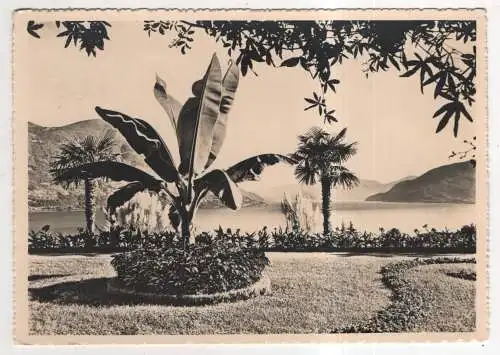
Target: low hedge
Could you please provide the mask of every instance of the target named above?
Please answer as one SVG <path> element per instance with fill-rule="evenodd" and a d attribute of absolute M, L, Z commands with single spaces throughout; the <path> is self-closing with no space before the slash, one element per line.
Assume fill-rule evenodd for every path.
<path fill-rule="evenodd" d="M 449 276 L 450 276 L 466 280 L 475 281 L 476 281 L 477 276 L 475 271 L 465 270 L 461 270 L 458 272 L 450 272 L 446 274 Z"/>
<path fill-rule="evenodd" d="M 113 255 L 111 263 L 117 273 L 117 278 L 125 288 L 139 292 L 157 294 L 181 295 L 213 294 L 247 287 L 261 279 L 264 268 L 269 264 L 269 260 L 262 251 L 252 248 L 244 247 L 237 243 L 225 242 L 218 242 L 214 243 L 199 243 L 190 245 L 184 250 L 174 245 L 167 248 L 141 248 L 131 251 Z"/>
<path fill-rule="evenodd" d="M 252 233 L 243 233 L 239 230 L 219 229 L 210 233 L 205 232 L 198 235 L 195 240 L 202 243 L 211 243 L 225 241 L 245 247 L 249 247 L 265 251 L 385 251 L 389 252 L 402 251 L 417 251 L 464 252 L 473 253 L 476 249 L 476 226 L 471 224 L 454 231 L 446 230 L 440 231 L 426 227 L 422 230 L 415 230 L 413 234 L 404 233 L 395 228 L 387 230 L 380 229 L 378 233 L 362 232 L 351 226 L 338 228 L 327 235 L 316 233 L 296 232 L 280 229 L 269 230 L 265 227 L 260 231 Z M 129 230 L 116 230 L 109 232 L 104 232 L 89 237 L 83 230 L 71 235 L 66 235 L 51 232 L 48 227 L 38 231 L 30 231 L 28 247 L 30 252 L 73 251 L 87 251 L 104 252 L 134 250 L 139 248 L 150 249 L 166 249 L 179 242 L 176 234 L 172 232 L 158 233 L 146 233 Z"/>
<path fill-rule="evenodd" d="M 388 307 L 382 310 L 374 317 L 365 323 L 347 326 L 335 329 L 331 333 L 394 333 L 411 331 L 412 327 L 420 321 L 426 314 L 426 300 L 417 292 L 410 282 L 406 281 L 403 276 L 406 271 L 414 267 L 422 265 L 460 263 L 476 263 L 475 258 L 460 258 L 441 257 L 437 258 L 418 258 L 401 262 L 390 264 L 381 268 L 383 284 L 393 292 L 391 303 Z"/>

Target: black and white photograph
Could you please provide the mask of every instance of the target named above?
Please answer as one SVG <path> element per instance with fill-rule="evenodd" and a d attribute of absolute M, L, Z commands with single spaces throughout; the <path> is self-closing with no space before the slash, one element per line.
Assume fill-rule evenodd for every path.
<path fill-rule="evenodd" d="M 487 335 L 487 144 L 485 12 L 481 10 L 415 11 L 208 11 L 20 10 L 13 17 L 14 134 L 14 206 L 16 339 L 31 344 L 106 343 L 106 335 L 143 343 L 207 342 L 269 341 L 269 336 L 294 341 L 305 335 L 320 341 L 364 340 L 378 335 L 404 339 L 484 339 Z"/>

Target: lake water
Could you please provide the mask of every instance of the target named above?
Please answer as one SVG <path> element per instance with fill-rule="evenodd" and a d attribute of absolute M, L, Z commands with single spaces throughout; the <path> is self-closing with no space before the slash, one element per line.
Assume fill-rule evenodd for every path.
<path fill-rule="evenodd" d="M 436 204 L 412 203 L 357 202 L 340 203 L 335 203 L 335 208 L 332 212 L 332 226 L 339 226 L 343 221 L 347 224 L 351 221 L 358 230 L 377 231 L 381 227 L 388 229 L 394 227 L 406 232 L 411 232 L 416 228 L 421 228 L 424 224 L 439 229 L 455 229 L 467 224 L 476 223 L 476 206 L 468 204 Z M 201 209 L 194 219 L 198 230 L 213 230 L 220 225 L 225 228 L 239 228 L 243 231 L 254 231 L 266 226 L 270 228 L 287 225 L 278 205 L 272 205 L 264 207 L 250 207 L 235 211 L 227 209 Z M 84 211 L 63 211 L 59 212 L 29 212 L 29 230 L 37 230 L 47 224 L 51 226 L 51 230 L 66 233 L 74 232 L 79 227 L 84 226 Z M 104 218 L 103 214 L 97 213 L 97 224 L 102 225 Z"/>

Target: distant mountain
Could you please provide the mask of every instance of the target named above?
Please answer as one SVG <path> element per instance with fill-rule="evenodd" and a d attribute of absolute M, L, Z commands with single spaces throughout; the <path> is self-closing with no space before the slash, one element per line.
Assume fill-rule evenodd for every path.
<path fill-rule="evenodd" d="M 243 207 L 256 207 L 265 206 L 268 204 L 263 198 L 256 194 L 245 190 L 241 189 L 241 191 L 243 198 Z M 226 208 L 224 204 L 216 196 L 209 192 L 206 197 L 202 201 L 200 204 L 200 208 Z"/>
<path fill-rule="evenodd" d="M 370 201 L 399 202 L 424 202 L 447 203 L 475 203 L 475 167 L 469 162 L 461 162 L 435 168 L 416 178 L 395 184 L 390 190 L 384 193 L 378 193 L 370 196 L 365 200 Z"/>
<path fill-rule="evenodd" d="M 414 177 L 409 177 L 390 183 L 383 183 L 373 180 L 361 179 L 359 185 L 349 190 L 345 190 L 341 188 L 335 188 L 332 193 L 333 200 L 338 201 L 364 201 L 369 196 L 377 193 L 389 191 L 394 185 L 400 181 L 413 178 Z M 259 191 L 259 195 L 266 199 L 268 201 L 278 202 L 282 200 L 284 193 L 291 197 L 300 192 L 305 196 L 311 199 L 319 201 L 321 200 L 321 188 L 320 184 L 310 186 L 297 183 L 278 186 L 263 191 Z"/>
<path fill-rule="evenodd" d="M 28 194 L 30 210 L 75 210 L 84 208 L 84 194 L 82 186 L 66 188 L 52 183 L 52 178 L 49 172 L 50 162 L 57 153 L 60 144 L 73 137 L 79 137 L 90 134 L 100 136 L 108 129 L 113 128 L 107 123 L 100 120 L 86 120 L 59 127 L 45 127 L 28 122 L 28 136 L 29 140 L 28 153 Z M 136 166 L 143 166 L 143 160 L 130 148 L 125 140 L 121 135 L 117 134 L 116 139 L 118 143 L 118 149 L 123 153 L 125 161 Z M 116 184 L 101 183 L 97 192 L 98 203 L 102 204 Z"/>
<path fill-rule="evenodd" d="M 100 136 L 108 129 L 113 129 L 111 125 L 101 120 L 86 120 L 59 127 L 45 127 L 32 123 L 28 123 L 29 144 L 28 151 L 28 173 L 29 183 L 28 190 L 29 206 L 30 210 L 75 210 L 84 208 L 84 194 L 82 185 L 77 188 L 72 187 L 68 189 L 52 183 L 52 178 L 49 173 L 50 160 L 56 155 L 60 144 L 70 138 L 84 136 L 90 134 Z M 122 154 L 122 158 L 124 162 L 150 172 L 150 168 L 145 164 L 143 158 L 133 151 L 121 134 L 117 133 L 114 137 L 118 143 L 117 148 Z M 99 205 L 103 205 L 111 192 L 121 184 L 101 182 L 97 193 Z M 260 196 L 243 190 L 243 206 L 249 206 L 266 204 Z M 206 208 L 217 208 L 222 206 L 217 197 L 208 195 L 201 207 Z"/>

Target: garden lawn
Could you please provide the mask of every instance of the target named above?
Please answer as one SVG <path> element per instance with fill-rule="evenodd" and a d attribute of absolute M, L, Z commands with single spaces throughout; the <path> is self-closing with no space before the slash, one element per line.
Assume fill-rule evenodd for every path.
<path fill-rule="evenodd" d="M 267 253 L 271 263 L 268 271 L 272 285 L 272 294 L 234 303 L 192 307 L 182 307 L 124 303 L 106 293 L 106 280 L 114 275 L 109 255 L 85 256 L 30 256 L 30 334 L 79 334 L 83 335 L 138 334 L 190 334 L 281 333 L 327 333 L 336 328 L 363 322 L 373 317 L 390 304 L 392 293 L 382 284 L 380 270 L 383 265 L 405 259 L 407 257 L 396 257 L 322 253 Z M 448 325 L 448 329 L 462 326 L 468 329 L 474 320 L 473 296 L 475 282 L 448 276 L 447 271 L 459 271 L 470 264 L 434 265 L 418 267 L 421 273 L 412 269 L 404 276 L 413 282 L 422 283 L 422 292 L 432 299 L 432 311 L 426 321 L 419 324 L 419 330 L 427 330 L 439 323 Z M 447 310 L 450 305 L 462 309 L 458 313 Z M 448 318 L 443 323 L 442 317 Z"/>
<path fill-rule="evenodd" d="M 470 332 L 475 330 L 475 289 L 476 285 L 475 281 L 464 279 L 448 275 L 458 273 L 462 270 L 467 273 L 475 272 L 475 264 L 458 264 L 439 264 L 418 266 L 407 271 L 404 278 L 412 284 L 417 286 L 417 292 L 426 300 L 425 315 L 419 323 L 414 326 L 414 331 L 442 332 Z"/>

